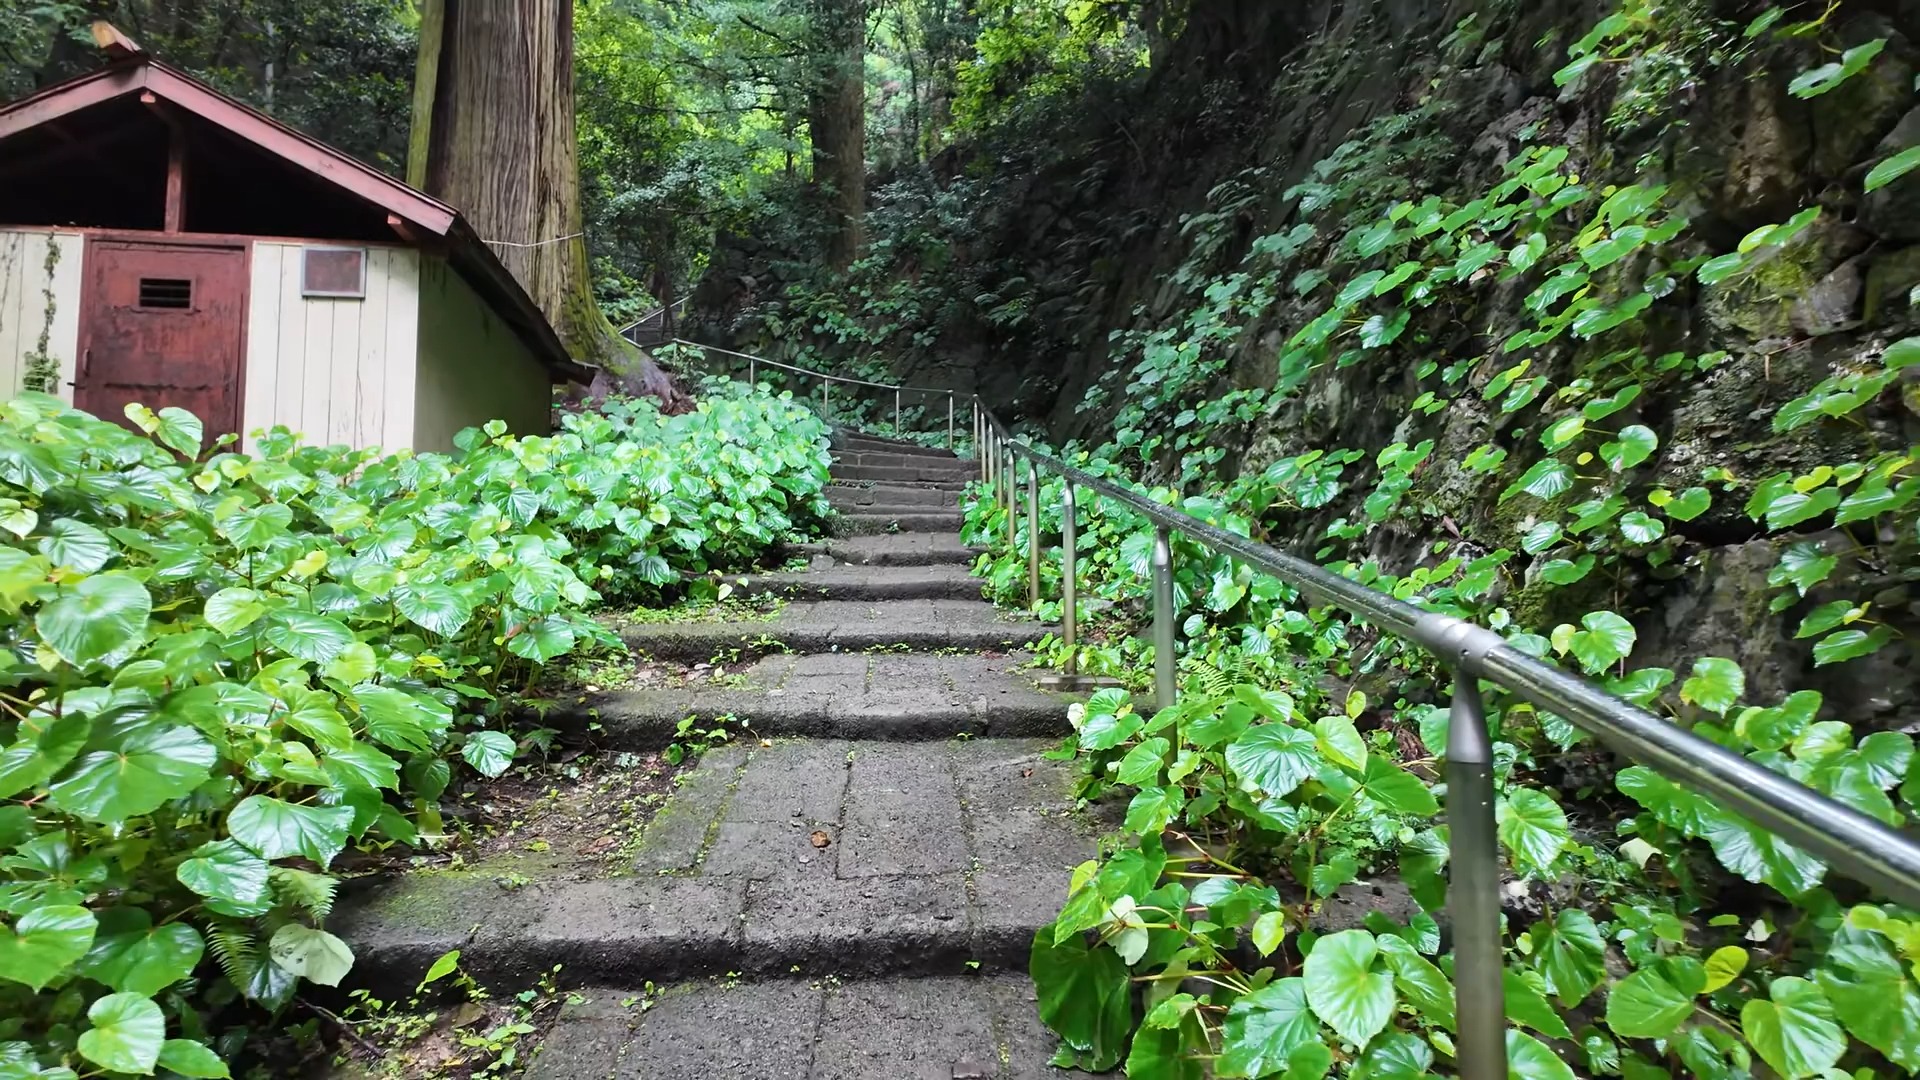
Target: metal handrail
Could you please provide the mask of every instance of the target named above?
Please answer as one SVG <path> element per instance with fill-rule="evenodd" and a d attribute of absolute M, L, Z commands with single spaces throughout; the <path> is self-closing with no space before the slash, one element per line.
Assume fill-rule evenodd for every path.
<path fill-rule="evenodd" d="M 831 412 L 830 385 L 838 383 L 890 391 L 894 393 L 894 427 L 896 434 L 902 431 L 902 396 L 906 393 L 944 395 L 947 405 L 947 449 L 952 450 L 955 445 L 955 415 L 956 401 L 960 392 L 950 389 L 882 383 L 828 374 L 765 358 L 675 337 L 671 343 L 748 360 L 748 383 L 757 382 L 757 367 L 762 365 L 822 380 L 823 416 Z"/>
<path fill-rule="evenodd" d="M 1448 905 L 1453 924 L 1458 1031 L 1456 1060 L 1466 1080 L 1506 1080 L 1507 1070 L 1493 755 L 1478 681 L 1489 681 L 1593 734 L 1617 752 L 1697 789 L 1717 802 L 1824 860 L 1835 869 L 1910 907 L 1920 907 L 1920 841 L 1611 694 L 1588 680 L 1521 652 L 1494 631 L 1454 616 L 1430 612 L 1326 570 L 1306 560 L 1212 525 L 1070 465 L 1015 438 L 975 395 L 972 402 L 981 478 L 1007 512 L 1009 545 L 1015 543 L 1020 459 L 1027 461 L 1029 600 L 1039 604 L 1039 476 L 1042 469 L 1063 479 L 1063 638 L 1068 676 L 1075 674 L 1076 486 L 1125 505 L 1154 523 L 1152 594 L 1156 696 L 1162 708 L 1176 698 L 1172 532 L 1183 534 L 1432 653 L 1454 672 L 1446 774 L 1452 880 Z"/>

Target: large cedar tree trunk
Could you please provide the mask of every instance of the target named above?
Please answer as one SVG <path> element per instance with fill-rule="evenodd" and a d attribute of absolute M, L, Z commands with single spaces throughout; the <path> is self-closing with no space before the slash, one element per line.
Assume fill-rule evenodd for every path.
<path fill-rule="evenodd" d="M 423 0 L 407 181 L 457 207 L 541 308 L 572 356 L 639 379 L 637 390 L 672 400 L 672 384 L 613 329 L 594 301 L 582 219 L 574 104 L 572 0 Z"/>
<path fill-rule="evenodd" d="M 829 256 L 832 265 L 843 269 L 857 258 L 864 241 L 864 213 L 866 196 L 865 107 L 866 0 L 814 0 L 812 25 L 816 41 L 816 67 L 810 97 L 810 122 L 815 183 L 828 191 L 834 230 Z"/>

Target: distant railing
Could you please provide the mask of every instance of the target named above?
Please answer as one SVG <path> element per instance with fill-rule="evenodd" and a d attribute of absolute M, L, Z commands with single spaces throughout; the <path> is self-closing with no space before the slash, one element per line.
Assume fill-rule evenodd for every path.
<path fill-rule="evenodd" d="M 1597 736 L 1612 749 L 1684 783 L 1908 907 L 1920 907 L 1920 843 L 1875 819 L 1616 697 L 1585 679 L 1527 655 L 1492 630 L 1452 616 L 1426 611 L 1282 551 L 1212 525 L 1081 470 L 1013 437 L 977 396 L 972 399 L 981 478 L 1007 513 L 1008 545 L 1017 543 L 1020 461 L 1027 462 L 1028 592 L 1032 604 L 1040 603 L 1039 481 L 1042 471 L 1062 478 L 1062 633 L 1068 677 L 1075 675 L 1077 488 L 1124 505 L 1153 522 L 1152 597 L 1155 684 L 1159 707 L 1176 700 L 1174 564 L 1170 535 L 1175 531 L 1430 652 L 1454 672 L 1446 773 L 1446 817 L 1450 827 L 1451 886 L 1447 897 L 1456 952 L 1454 975 L 1458 1022 L 1456 1062 L 1466 1080 L 1507 1080 L 1498 845 L 1494 807 L 1493 752 L 1478 680 L 1487 680 Z"/>
<path fill-rule="evenodd" d="M 946 446 L 950 451 L 956 448 L 955 409 L 960 392 L 949 389 L 910 386 L 878 382 L 828 374 L 761 357 L 676 338 L 672 343 L 747 362 L 747 379 L 749 383 L 757 382 L 759 369 L 766 367 L 817 380 L 820 386 L 821 416 L 829 421 L 833 419 L 832 388 L 834 384 L 866 388 L 892 393 L 895 434 L 903 433 L 903 397 L 910 394 L 945 400 Z"/>
<path fill-rule="evenodd" d="M 640 348 L 662 343 L 672 338 L 675 326 L 683 313 L 689 298 L 684 298 L 672 304 L 655 309 L 619 329 L 618 334 Z"/>

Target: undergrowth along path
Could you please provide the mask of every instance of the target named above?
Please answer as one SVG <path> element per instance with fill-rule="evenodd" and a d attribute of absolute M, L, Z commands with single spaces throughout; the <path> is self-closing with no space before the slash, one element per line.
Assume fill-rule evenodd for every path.
<path fill-rule="evenodd" d="M 411 985 L 444 952 L 461 949 L 461 969 L 493 988 L 528 987 L 559 964 L 561 985 L 579 988 L 585 1003 L 568 1006 L 527 1075 L 535 1080 L 681 1080 L 741 1076 L 806 1080 L 1016 1080 L 1067 1075 L 1046 1066 L 1053 1048 L 1024 973 L 1032 936 L 1055 918 L 1073 867 L 1094 854 L 1101 824 L 1073 809 L 1071 766 L 1042 758 L 1051 741 L 1068 732 L 1068 699 L 1035 689 L 1019 650 L 1047 628 L 1000 615 L 964 577 L 972 552 L 958 541 L 958 494 L 973 466 L 942 452 L 847 435 L 838 439 L 833 494 L 849 536 L 808 547 L 809 569 L 743 581 L 742 590 L 796 597 L 771 620 L 633 624 L 620 629 L 630 647 L 659 659 L 729 657 L 725 681 L 590 694 L 549 714 L 547 722 L 588 732 L 607 750 L 655 750 L 676 738 L 682 719 L 727 717 L 744 738 L 708 752 L 681 780 L 630 850 L 590 861 L 555 860 L 546 852 L 503 852 L 458 869 L 413 874 L 365 891 L 343 905 L 334 925 L 361 957 L 357 975 L 375 985 Z M 943 533 L 903 530 L 901 517 L 953 526 Z"/>

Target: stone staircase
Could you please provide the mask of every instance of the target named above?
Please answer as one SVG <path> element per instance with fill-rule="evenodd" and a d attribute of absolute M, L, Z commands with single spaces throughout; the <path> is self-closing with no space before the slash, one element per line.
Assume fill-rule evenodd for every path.
<path fill-rule="evenodd" d="M 412 875 L 344 902 L 335 927 L 357 953 L 356 979 L 394 997 L 448 949 L 462 949 L 461 968 L 490 987 L 523 987 L 560 964 L 562 984 L 580 988 L 586 1003 L 568 1008 L 527 1075 L 535 1080 L 697 1080 L 722 1077 L 807 1080 L 1031 1080 L 1072 1075 L 1046 1065 L 1055 1043 L 1040 1024 L 1025 967 L 1032 936 L 1058 913 L 1072 867 L 1095 854 L 1097 826 L 1074 809 L 1068 766 L 1041 757 L 1067 730 L 1067 699 L 1035 689 L 1018 647 L 1044 634 L 1044 626 L 1007 619 L 982 600 L 957 532 L 959 493 L 973 466 L 945 452 L 853 435 L 837 440 L 831 497 L 858 534 L 811 547 L 808 571 L 746 578 L 743 588 L 793 597 L 774 619 L 749 623 L 630 624 L 619 631 L 632 650 L 658 658 L 695 659 L 741 649 L 744 678 L 596 695 L 582 704 L 605 750 L 661 748 L 685 717 L 735 716 L 754 736 L 703 755 L 614 868 L 529 853 L 459 869 Z"/>

